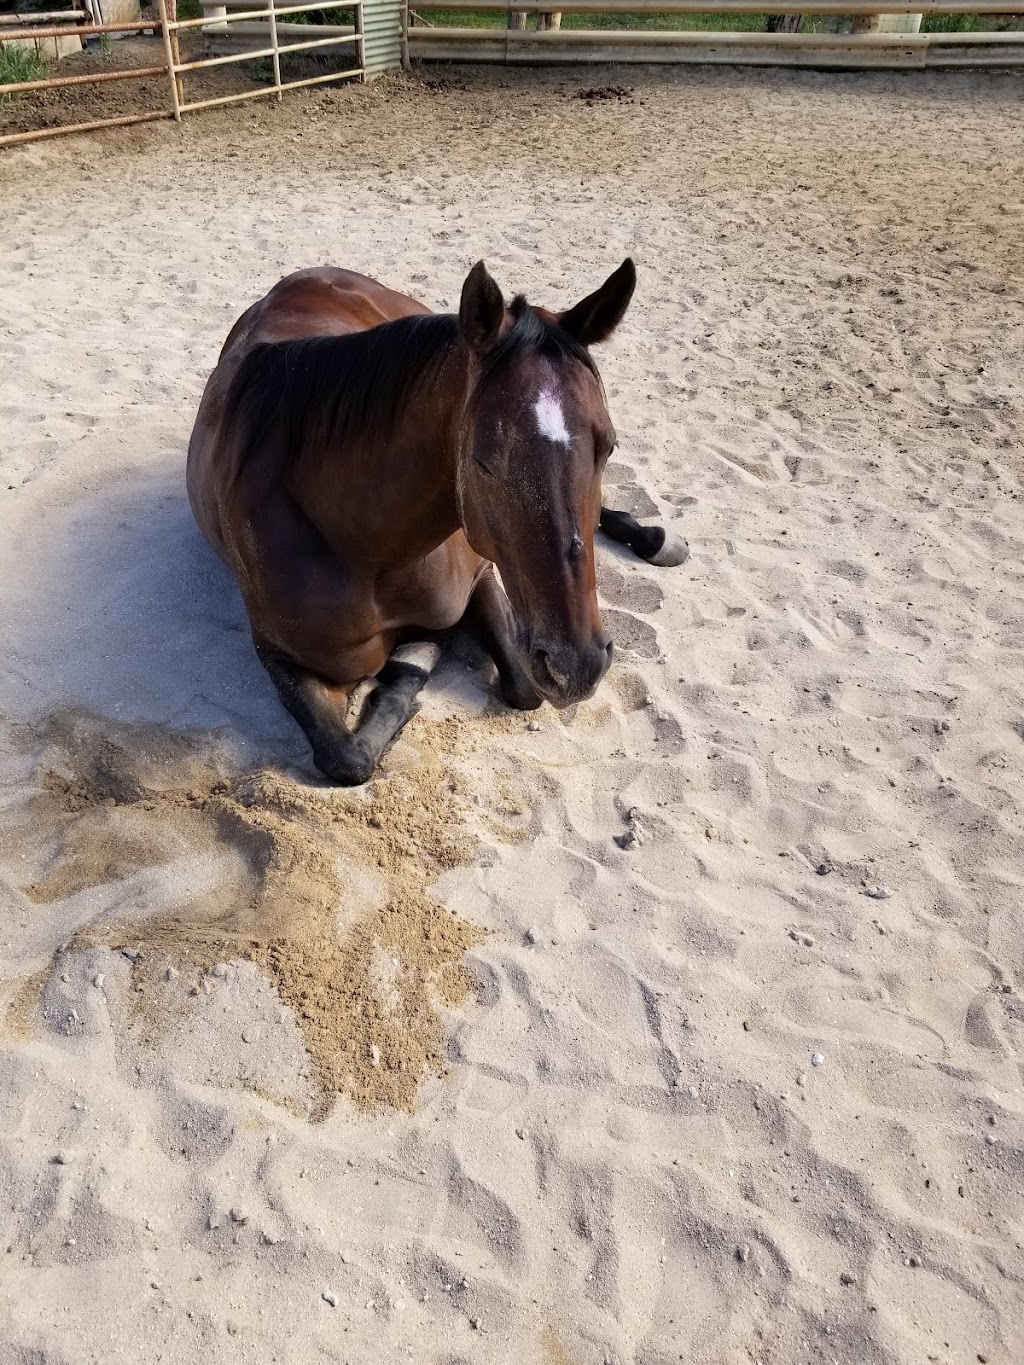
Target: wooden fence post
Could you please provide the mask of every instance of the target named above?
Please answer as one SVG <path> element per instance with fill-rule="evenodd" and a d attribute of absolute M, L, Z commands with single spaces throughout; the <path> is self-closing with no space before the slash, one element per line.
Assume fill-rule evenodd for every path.
<path fill-rule="evenodd" d="M 178 29 L 170 29 L 171 49 L 175 65 L 179 65 L 181 60 L 180 55 L 180 47 Z M 185 102 L 183 81 L 181 76 L 175 74 L 176 90 L 179 105 Z M 168 18 L 173 22 L 177 22 L 177 0 L 168 0 L 167 7 Z"/>
<path fill-rule="evenodd" d="M 167 0 L 158 0 L 158 7 L 165 59 L 170 87 L 173 115 L 175 121 L 181 122 L 181 101 L 179 97 L 179 79 L 174 69 L 176 64 L 174 50 L 171 40 L 171 31 L 169 26 Z"/>
<path fill-rule="evenodd" d="M 276 101 L 280 103 L 283 99 L 283 93 L 281 87 L 281 78 L 280 59 L 275 4 L 275 0 L 268 0 L 269 22 L 271 41 L 273 52 L 272 59 L 275 85 L 277 89 Z"/>
<path fill-rule="evenodd" d="M 887 32 L 904 33 L 916 33 L 920 31 L 923 15 L 919 13 L 895 14 L 860 16 L 853 19 L 851 32 L 856 33 Z"/>

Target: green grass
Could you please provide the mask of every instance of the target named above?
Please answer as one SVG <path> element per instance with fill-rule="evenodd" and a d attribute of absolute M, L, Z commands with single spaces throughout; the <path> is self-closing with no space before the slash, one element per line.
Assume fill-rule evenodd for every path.
<path fill-rule="evenodd" d="M 11 45 L 5 45 L 0 48 L 0 86 L 45 79 L 50 75 L 47 62 L 35 49 Z M 16 96 L 4 95 L 0 90 L 0 108 L 9 103 Z"/>
<path fill-rule="evenodd" d="M 563 14 L 561 27 L 569 29 L 618 29 L 676 31 L 686 30 L 733 31 L 761 31 L 764 26 L 764 17 L 756 15 L 710 13 L 706 14 Z"/>
<path fill-rule="evenodd" d="M 333 9 L 286 15 L 282 22 L 314 24 L 349 24 L 353 22 L 352 9 L 341 6 Z M 202 17 L 203 10 L 200 0 L 178 0 L 177 17 L 182 20 Z M 266 0 L 253 0 L 252 9 L 259 9 Z M 282 6 L 300 2 L 300 0 L 277 0 Z"/>
<path fill-rule="evenodd" d="M 285 16 L 284 22 L 313 25 L 353 25 L 353 9 L 341 7 L 326 10 L 292 14 Z M 281 4 L 300 3 L 300 0 L 280 0 Z"/>
<path fill-rule="evenodd" d="M 763 31 L 764 16 L 726 13 L 690 14 L 648 14 L 632 13 L 578 14 L 562 13 L 562 29 L 687 31 L 692 30 L 727 31 Z M 440 27 L 506 28 L 505 12 L 440 11 L 424 11 L 424 16 L 433 25 Z M 806 31 L 813 31 L 813 25 L 825 21 L 807 18 L 804 24 Z M 411 0 L 411 8 L 415 10 L 415 0 Z M 535 26 L 531 15 L 529 27 Z"/>
<path fill-rule="evenodd" d="M 638 13 L 580 14 L 562 13 L 562 29 L 600 29 L 680 31 L 706 30 L 715 32 L 764 31 L 766 16 L 710 12 L 706 14 L 642 14 Z M 505 28 L 507 16 L 504 12 L 425 10 L 423 15 L 432 25 L 440 27 Z M 986 16 L 966 15 L 925 15 L 921 32 L 979 31 L 991 27 Z M 802 32 L 840 32 L 845 26 L 840 16 L 805 16 Z M 410 7 L 415 11 L 415 0 L 411 0 Z M 529 27 L 535 26 L 531 16 Z"/>
<path fill-rule="evenodd" d="M 962 15 L 924 15 L 921 27 L 921 32 L 939 32 L 982 31 L 993 29 L 994 25 L 990 21 L 993 16 L 966 14 Z"/>

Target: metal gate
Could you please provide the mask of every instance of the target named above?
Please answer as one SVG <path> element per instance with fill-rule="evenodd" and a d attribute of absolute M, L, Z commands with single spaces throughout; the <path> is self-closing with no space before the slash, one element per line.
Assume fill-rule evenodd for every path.
<path fill-rule="evenodd" d="M 0 135 L 0 147 L 58 135 L 174 118 L 204 109 L 269 96 L 281 100 L 285 91 L 350 79 L 365 81 L 403 64 L 405 11 L 402 0 L 310 0 L 303 3 L 281 3 L 271 0 L 250 4 L 248 0 L 219 0 L 219 4 L 204 5 L 203 17 L 178 20 L 175 0 L 157 0 L 158 17 L 122 23 L 69 23 L 73 11 L 60 11 L 61 22 L 44 26 L 26 21 L 25 27 L 0 27 L 0 44 L 120 34 L 150 34 L 162 40 L 160 64 L 109 71 L 25 81 L 0 86 L 0 96 L 118 81 L 165 77 L 169 102 L 160 107 L 111 118 L 103 118 Z M 258 60 L 269 61 L 273 79 L 257 88 L 204 99 L 188 99 L 185 81 L 189 73 Z M 257 45 L 247 44 L 243 50 L 185 61 L 181 58 L 179 34 L 198 29 L 206 36 L 229 34 L 234 23 L 244 23 L 257 33 Z M 354 64 L 303 79 L 282 80 L 281 58 L 293 54 L 319 52 L 340 47 L 352 51 Z M 340 8 L 353 12 L 352 26 L 331 26 L 329 36 L 287 41 L 279 31 L 279 19 Z M 295 25 L 289 25 L 288 39 L 294 38 Z"/>

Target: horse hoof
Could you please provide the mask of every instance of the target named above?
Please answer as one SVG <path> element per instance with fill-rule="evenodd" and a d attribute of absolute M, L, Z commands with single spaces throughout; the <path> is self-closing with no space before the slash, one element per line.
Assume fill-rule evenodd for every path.
<path fill-rule="evenodd" d="M 402 645 L 393 650 L 389 658 L 389 663 L 400 665 L 416 670 L 425 678 L 429 677 L 438 661 L 441 651 L 437 644 L 423 641 Z"/>
<path fill-rule="evenodd" d="M 657 567 L 676 567 L 686 562 L 690 554 L 688 542 L 683 538 L 666 531 L 662 545 L 654 554 L 646 556 L 647 562 Z"/>
<path fill-rule="evenodd" d="M 330 781 L 338 785 L 349 787 L 364 785 L 372 777 L 375 766 L 374 758 L 369 749 L 364 743 L 358 741 L 340 750 L 327 754 L 313 750 L 313 761 L 319 772 Z"/>

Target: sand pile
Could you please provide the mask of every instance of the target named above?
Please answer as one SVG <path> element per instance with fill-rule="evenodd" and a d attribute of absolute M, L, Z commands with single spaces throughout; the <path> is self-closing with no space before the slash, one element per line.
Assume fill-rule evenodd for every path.
<path fill-rule="evenodd" d="M 321 1116 L 340 1092 L 364 1109 L 412 1107 L 421 1079 L 444 1068 L 443 1034 L 437 1005 L 460 1003 L 471 991 L 471 979 L 460 959 L 481 932 L 433 900 L 428 889 L 442 872 L 468 862 L 474 846 L 460 819 L 462 782 L 453 764 L 461 733 L 459 724 L 415 724 L 409 737 L 420 761 L 389 779 L 379 778 L 356 796 L 295 781 L 269 769 L 231 776 L 207 743 L 145 724 L 116 727 L 98 717 L 68 712 L 51 717 L 35 731 L 46 747 L 38 794 L 6 817 L 2 834 L 44 860 L 43 871 L 22 890 L 33 903 L 49 903 L 167 861 L 180 849 L 232 853 L 234 875 L 222 879 L 214 891 L 164 915 L 139 919 L 105 919 L 85 925 L 57 954 L 56 967 L 80 950 L 101 945 L 121 949 L 133 964 L 133 1028 L 157 1043 L 164 1011 L 184 1008 L 215 969 L 240 960 L 259 966 L 295 1017 L 311 1062 Z M 32 995 L 49 978 L 46 972 L 18 995 L 13 1008 L 24 1029 L 30 1022 Z"/>

